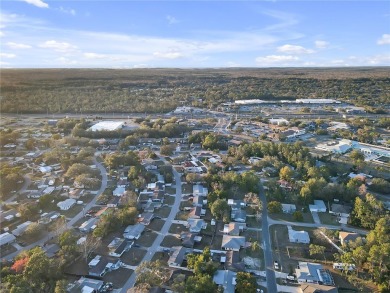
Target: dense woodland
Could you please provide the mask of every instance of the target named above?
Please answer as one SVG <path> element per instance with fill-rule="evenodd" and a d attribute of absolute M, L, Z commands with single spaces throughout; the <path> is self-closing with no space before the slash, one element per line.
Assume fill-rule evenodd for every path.
<path fill-rule="evenodd" d="M 222 102 L 253 98 L 266 99 L 327 98 L 339 99 L 356 105 L 377 107 L 390 103 L 390 73 L 387 67 L 378 67 L 374 68 L 332 68 L 246 69 L 139 69 L 125 70 L 103 69 L 2 69 L 0 85 L 1 95 L 0 105 L 2 113 L 68 113 L 141 112 L 156 113 L 167 112 L 182 104 L 204 107 L 214 108 Z"/>

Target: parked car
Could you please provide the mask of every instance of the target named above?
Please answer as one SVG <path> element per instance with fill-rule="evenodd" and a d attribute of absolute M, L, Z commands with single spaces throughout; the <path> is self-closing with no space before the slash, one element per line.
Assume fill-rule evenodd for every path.
<path fill-rule="evenodd" d="M 279 270 L 279 265 L 278 261 L 274 261 L 274 268 L 275 270 Z"/>

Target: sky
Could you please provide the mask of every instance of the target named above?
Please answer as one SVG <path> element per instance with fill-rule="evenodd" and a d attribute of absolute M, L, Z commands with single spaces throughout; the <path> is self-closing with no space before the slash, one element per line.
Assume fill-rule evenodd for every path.
<path fill-rule="evenodd" d="M 213 0 L 183 1 L 81 0 L 53 1 L 39 0 L 2 0 L 0 5 L 0 68 L 154 68 L 159 67 L 182 68 L 261 67 L 334 67 L 357 66 L 390 66 L 390 1 L 320 1 L 316 0 L 296 1 L 221 1 Z"/>

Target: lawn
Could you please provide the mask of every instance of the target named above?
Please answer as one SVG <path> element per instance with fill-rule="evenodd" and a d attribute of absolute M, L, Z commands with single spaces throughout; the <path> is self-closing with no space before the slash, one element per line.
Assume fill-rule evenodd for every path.
<path fill-rule="evenodd" d="M 318 215 L 322 224 L 331 225 L 335 225 L 340 226 L 340 223 L 337 222 L 337 216 L 327 213 L 318 213 Z"/>
<path fill-rule="evenodd" d="M 106 282 L 112 282 L 114 286 L 114 288 L 119 288 L 123 287 L 123 286 L 130 277 L 133 272 L 133 270 L 128 269 L 124 268 L 120 268 L 117 270 L 115 270 L 108 273 L 103 277 L 103 280 Z"/>
<path fill-rule="evenodd" d="M 176 188 L 171 187 L 167 186 L 169 187 L 165 187 L 165 192 L 169 194 L 176 194 Z"/>
<path fill-rule="evenodd" d="M 176 216 L 175 219 L 178 220 L 187 221 L 189 214 L 189 212 L 185 212 L 179 211 Z"/>
<path fill-rule="evenodd" d="M 141 246 L 150 247 L 153 243 L 157 236 L 157 234 L 153 232 L 144 232 L 138 240 L 136 240 L 136 243 Z"/>
<path fill-rule="evenodd" d="M 164 198 L 164 204 L 171 205 L 173 205 L 175 200 L 175 196 L 165 195 Z"/>
<path fill-rule="evenodd" d="M 2 247 L 0 251 L 0 257 L 3 257 L 9 254 L 13 253 L 17 251 L 17 249 L 11 245 L 7 245 L 3 247 Z"/>
<path fill-rule="evenodd" d="M 169 233 L 178 234 L 183 233 L 181 232 L 186 232 L 188 231 L 188 227 L 187 229 L 184 225 L 178 224 L 172 224 L 169 230 Z"/>
<path fill-rule="evenodd" d="M 149 229 L 156 231 L 160 231 L 165 223 L 165 220 L 159 219 L 156 219 L 152 220 L 150 224 L 148 226 Z"/>
<path fill-rule="evenodd" d="M 141 261 L 146 253 L 146 251 L 147 250 L 134 247 L 132 247 L 129 251 L 124 253 L 121 258 L 122 261 L 126 264 L 136 266 L 134 265 L 139 265 Z"/>
<path fill-rule="evenodd" d="M 192 194 L 193 192 L 193 188 L 191 184 L 182 184 L 182 193 L 185 194 Z"/>
<path fill-rule="evenodd" d="M 74 217 L 83 210 L 83 205 L 74 205 L 74 206 L 69 209 L 70 210 L 65 211 L 61 211 L 61 215 L 62 214 L 67 218 L 72 218 Z"/>
<path fill-rule="evenodd" d="M 162 218 L 167 218 L 169 216 L 171 209 L 170 207 L 163 207 L 155 211 L 155 216 L 158 216 Z"/>
<path fill-rule="evenodd" d="M 247 227 L 261 228 L 261 224 L 260 223 L 256 218 L 257 217 L 247 217 L 246 219 L 246 223 Z"/>
<path fill-rule="evenodd" d="M 294 219 L 292 214 L 282 213 L 278 213 L 276 214 L 270 214 L 270 217 L 276 220 L 295 222 L 297 221 Z M 302 213 L 303 217 L 303 221 L 301 222 L 310 223 L 314 223 L 313 217 L 312 216 L 310 212 L 308 213 Z"/>
<path fill-rule="evenodd" d="M 161 261 L 167 265 L 168 260 L 169 258 L 169 254 L 166 252 L 156 252 L 152 258 L 152 261 L 160 260 Z"/>
<path fill-rule="evenodd" d="M 181 246 L 181 240 L 176 237 L 171 235 L 167 235 L 163 240 L 161 244 L 161 246 L 165 247 L 169 247 L 170 248 L 174 246 Z"/>

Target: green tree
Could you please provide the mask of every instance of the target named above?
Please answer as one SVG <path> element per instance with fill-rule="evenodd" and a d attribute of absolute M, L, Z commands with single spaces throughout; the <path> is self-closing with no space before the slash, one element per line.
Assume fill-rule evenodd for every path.
<path fill-rule="evenodd" d="M 185 287 L 185 293 L 212 293 L 217 292 L 218 287 L 217 286 L 213 281 L 212 277 L 208 275 L 204 275 L 200 274 L 200 275 L 191 276 L 187 279 Z"/>
<path fill-rule="evenodd" d="M 236 288 L 235 292 L 238 293 L 255 293 L 257 288 L 257 285 L 256 280 L 250 273 L 242 272 L 238 272 L 236 278 Z"/>
<path fill-rule="evenodd" d="M 298 222 L 302 222 L 303 220 L 303 215 L 301 211 L 295 211 L 293 214 L 293 219 Z"/>
<path fill-rule="evenodd" d="M 137 275 L 136 282 L 138 284 L 147 283 L 152 287 L 156 286 L 160 286 L 164 283 L 169 279 L 169 275 L 167 269 L 161 260 L 155 261 L 144 261 L 139 265 L 137 267 L 135 271 Z"/>
<path fill-rule="evenodd" d="M 229 211 L 230 209 L 228 204 L 226 200 L 222 199 L 217 199 L 211 206 L 211 212 L 214 217 L 218 220 L 227 220 L 229 217 Z"/>
<path fill-rule="evenodd" d="M 314 244 L 310 244 L 309 247 L 309 252 L 310 256 L 316 255 L 319 256 L 323 256 L 325 261 L 326 261 L 325 251 L 326 247 L 324 246 Z"/>
<path fill-rule="evenodd" d="M 267 208 L 269 213 L 281 213 L 282 211 L 282 206 L 280 202 L 274 201 L 272 201 L 267 204 Z"/>
<path fill-rule="evenodd" d="M 160 147 L 160 151 L 161 155 L 167 156 L 171 156 L 174 152 L 175 150 L 175 146 L 173 145 L 163 145 Z"/>
<path fill-rule="evenodd" d="M 209 276 L 213 276 L 217 268 L 216 264 L 212 261 L 210 249 L 209 247 L 205 247 L 202 253 L 203 254 L 191 254 L 187 255 L 187 258 L 188 268 L 193 269 L 195 274 L 208 274 Z"/>

